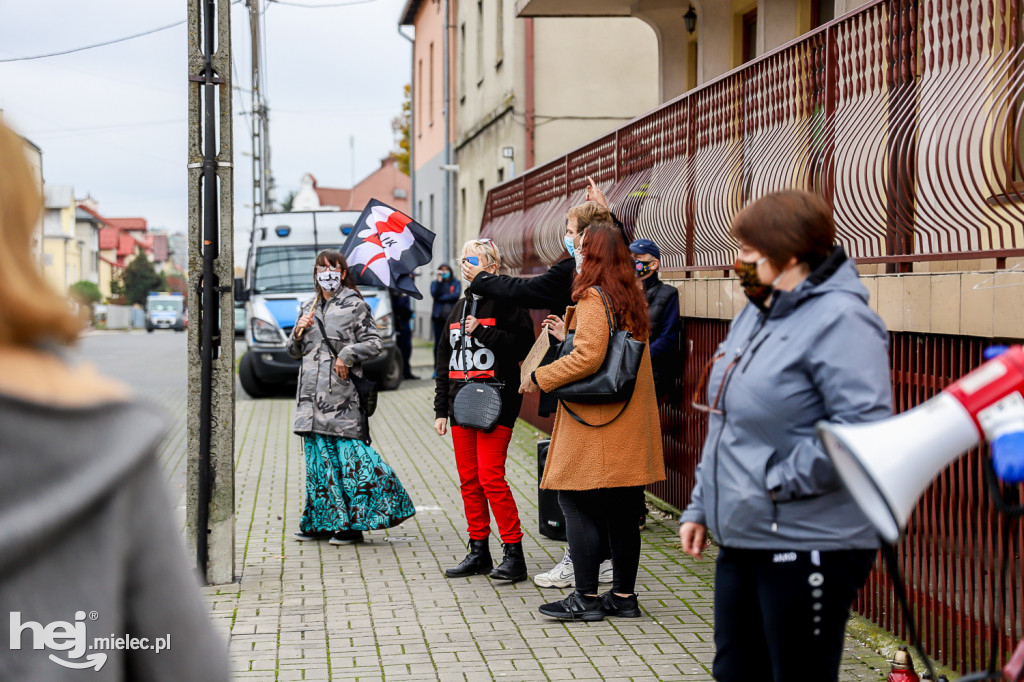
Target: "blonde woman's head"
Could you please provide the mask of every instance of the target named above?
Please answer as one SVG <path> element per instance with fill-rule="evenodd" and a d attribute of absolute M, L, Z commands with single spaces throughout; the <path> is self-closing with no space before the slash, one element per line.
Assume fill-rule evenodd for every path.
<path fill-rule="evenodd" d="M 501 266 L 501 256 L 497 245 L 490 239 L 483 238 L 469 240 L 463 245 L 462 254 L 462 262 L 478 267 L 487 272 L 493 274 L 497 273 Z"/>
<path fill-rule="evenodd" d="M 41 235 L 37 230 L 42 209 L 40 191 L 27 160 L 25 141 L 0 122 L 0 303 L 0 345 L 33 346 L 42 341 L 69 343 L 77 339 L 82 323 L 73 315 L 65 298 L 48 287 L 42 276 L 38 259 L 32 252 L 33 234 Z"/>

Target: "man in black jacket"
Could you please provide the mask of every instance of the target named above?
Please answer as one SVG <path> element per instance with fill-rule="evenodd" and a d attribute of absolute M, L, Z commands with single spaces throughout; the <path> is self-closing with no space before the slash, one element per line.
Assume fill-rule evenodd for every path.
<path fill-rule="evenodd" d="M 637 239 L 629 245 L 637 264 L 637 274 L 642 283 L 647 302 L 650 326 L 650 339 L 649 343 L 656 394 L 660 399 L 669 394 L 674 386 L 674 380 L 681 366 L 679 345 L 680 329 L 678 290 L 672 286 L 660 281 L 658 274 L 660 267 L 660 247 L 651 239 Z"/>

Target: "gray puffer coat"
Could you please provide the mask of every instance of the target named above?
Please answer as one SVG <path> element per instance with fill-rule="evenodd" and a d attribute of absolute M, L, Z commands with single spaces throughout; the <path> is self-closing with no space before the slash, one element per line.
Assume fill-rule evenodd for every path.
<path fill-rule="evenodd" d="M 315 433 L 353 439 L 362 438 L 362 419 L 357 391 L 351 380 L 341 380 L 333 370 L 334 359 L 323 340 L 319 325 L 315 321 L 297 340 L 294 335 L 288 336 L 287 351 L 291 357 L 302 360 L 298 379 L 296 416 L 293 431 L 300 435 Z M 376 357 L 382 352 L 382 340 L 376 327 L 370 307 L 354 289 L 342 288 L 315 311 L 315 316 L 323 322 L 329 341 L 340 357 L 357 375 L 362 376 L 361 363 Z M 307 314 L 316 299 L 312 298 L 302 303 L 300 316 Z"/>

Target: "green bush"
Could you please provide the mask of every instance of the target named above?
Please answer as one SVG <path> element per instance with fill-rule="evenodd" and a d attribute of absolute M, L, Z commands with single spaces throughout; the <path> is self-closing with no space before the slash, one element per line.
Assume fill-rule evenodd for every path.
<path fill-rule="evenodd" d="M 83 280 L 72 284 L 69 288 L 69 295 L 83 305 L 89 306 L 101 302 L 102 296 L 98 286 L 90 281 Z"/>

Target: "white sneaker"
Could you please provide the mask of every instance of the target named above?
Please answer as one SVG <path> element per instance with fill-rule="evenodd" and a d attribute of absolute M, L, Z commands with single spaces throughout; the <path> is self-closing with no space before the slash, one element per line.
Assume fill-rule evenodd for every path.
<path fill-rule="evenodd" d="M 562 560 L 551 569 L 546 572 L 535 575 L 533 579 L 536 585 L 546 588 L 551 587 L 558 588 L 562 588 L 575 586 L 573 562 L 568 548 L 566 548 Z"/>
<path fill-rule="evenodd" d="M 609 584 L 613 582 L 613 570 L 612 561 L 609 559 L 602 562 L 599 569 L 599 573 L 598 582 L 601 583 Z"/>

